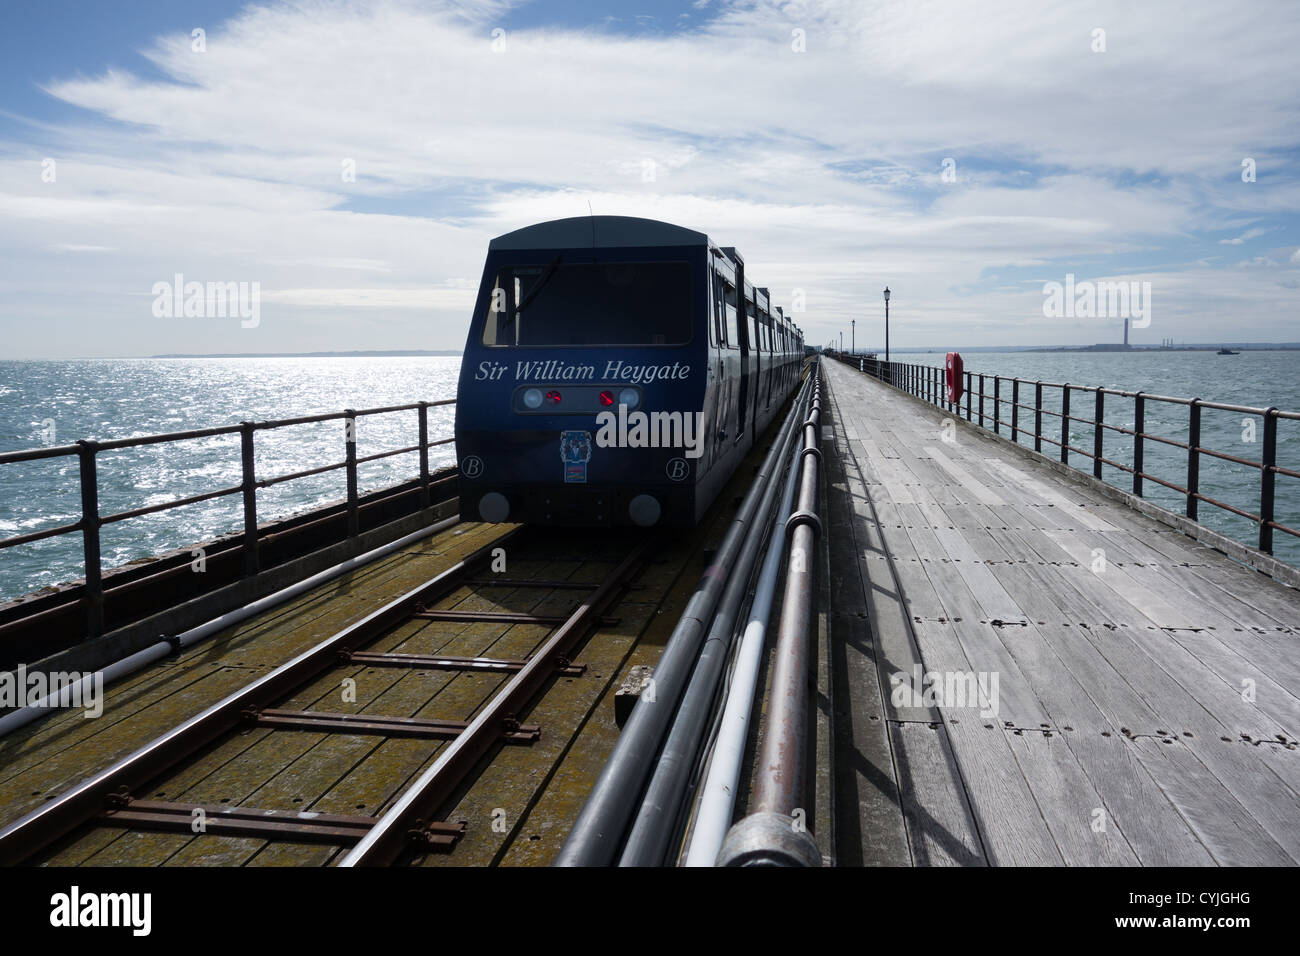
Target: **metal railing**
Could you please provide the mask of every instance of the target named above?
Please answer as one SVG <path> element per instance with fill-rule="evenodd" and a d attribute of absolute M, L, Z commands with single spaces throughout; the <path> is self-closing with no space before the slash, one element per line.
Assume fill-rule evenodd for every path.
<path fill-rule="evenodd" d="M 1097 387 L 964 372 L 964 391 L 957 402 L 948 402 L 944 367 L 899 362 L 831 352 L 830 356 L 929 403 L 952 412 L 999 435 L 1005 427 L 1012 442 L 1032 439 L 1034 451 L 1042 453 L 1044 443 L 1055 447 L 1063 464 L 1083 471 L 1069 461 L 1071 453 L 1090 459 L 1092 476 L 1103 481 L 1103 464 L 1131 475 L 1133 495 L 1144 497 L 1144 481 L 1151 481 L 1183 497 L 1185 517 L 1200 524 L 1199 505 L 1203 502 L 1256 524 L 1259 551 L 1272 555 L 1275 530 L 1299 538 L 1300 530 L 1276 520 L 1275 505 L 1277 476 L 1300 479 L 1300 472 L 1277 464 L 1278 421 L 1300 421 L 1300 413 L 1264 408 Z M 1202 446 L 1201 415 L 1203 408 L 1261 417 L 1263 426 L 1261 459 L 1256 461 Z M 1201 492 L 1201 457 L 1208 457 L 1259 471 L 1259 511 L 1252 512 Z M 1186 442 L 1145 430 L 1148 403 L 1188 408 Z M 1143 455 L 1149 443 L 1186 453 L 1184 484 L 1148 472 Z M 1107 431 L 1132 438 L 1131 465 L 1105 456 L 1104 439 Z M 1133 428 L 1104 421 L 1108 397 L 1132 400 Z M 1091 450 L 1070 444 L 1071 423 L 1092 429 Z M 1091 418 L 1071 414 L 1072 396 L 1091 396 Z M 1044 390 L 1059 390 L 1060 401 L 1056 408 L 1044 405 Z M 1057 427 L 1044 428 L 1044 416 L 1058 421 Z M 1032 428 L 1026 426 L 1021 413 L 1032 414 Z M 1032 404 L 1020 400 L 1026 391 L 1032 391 Z M 1010 405 L 1010 420 L 1001 418 L 1005 406 Z"/>
<path fill-rule="evenodd" d="M 81 440 L 74 444 L 0 453 L 0 466 L 68 456 L 78 457 L 81 511 L 80 521 L 0 539 L 0 551 L 56 536 L 78 533 L 82 534 L 84 587 L 82 596 L 89 638 L 101 635 L 104 631 L 102 564 L 99 530 L 106 525 L 236 494 L 243 496 L 243 573 L 246 578 L 260 571 L 257 490 L 340 469 L 346 469 L 346 499 L 347 533 L 351 539 L 359 534 L 359 497 L 357 473 L 358 465 L 418 451 L 421 508 L 430 507 L 429 449 L 454 442 L 454 436 L 428 441 L 428 408 L 455 404 L 455 398 L 281 419 L 105 441 Z M 97 456 L 100 452 L 234 434 L 241 436 L 241 484 L 106 515 L 100 514 Z M 343 419 L 345 454 L 343 461 L 267 478 L 256 477 L 254 436 L 258 431 Z M 356 419 L 367 416 L 413 411 L 418 415 L 418 444 L 358 457 L 356 443 Z"/>

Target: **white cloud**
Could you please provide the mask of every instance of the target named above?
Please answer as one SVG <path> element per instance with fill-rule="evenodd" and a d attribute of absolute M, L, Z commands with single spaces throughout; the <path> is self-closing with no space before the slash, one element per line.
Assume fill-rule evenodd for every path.
<path fill-rule="evenodd" d="M 1220 240 L 1220 244 L 1240 245 L 1247 241 L 1261 236 L 1267 233 L 1268 229 L 1258 228 L 1248 230 L 1239 236 Z"/>
<path fill-rule="evenodd" d="M 167 82 L 116 72 L 47 78 L 50 94 L 108 121 L 44 128 L 39 145 L 11 144 L 0 153 L 0 317 L 18 354 L 49 354 L 53 347 L 34 319 L 56 318 L 75 329 L 63 349 L 90 352 L 459 347 L 489 237 L 535 220 L 587 213 L 655 216 L 705 231 L 745 252 L 751 273 L 783 302 L 794 287 L 806 289 L 810 310 L 799 318 L 814 343 L 827 340 L 851 318 L 872 329 L 885 283 L 896 290 L 893 341 L 927 346 L 1077 339 L 1041 317 L 1041 292 L 1007 276 L 1020 269 L 1095 277 L 1132 261 L 1165 260 L 1147 273 L 1188 341 L 1215 328 L 1227 296 L 1252 295 L 1249 336 L 1292 339 L 1296 294 L 1278 294 L 1278 275 L 1298 262 L 1233 270 L 1231 294 L 1206 253 L 1216 244 L 1240 245 L 1272 228 L 1259 221 L 1300 211 L 1300 187 L 1281 158 L 1296 147 L 1300 94 L 1291 56 L 1300 35 L 1300 7 L 1246 4 L 1227 12 L 1175 3 L 945 3 L 730 2 L 696 32 L 629 37 L 595 29 L 513 29 L 506 3 L 317 2 L 258 5 L 208 30 L 206 54 L 192 53 L 188 33 L 140 41 Z M 256 332 L 181 323 L 159 327 L 140 294 L 177 271 L 201 280 L 261 281 L 265 306 Z M 1242 156 L 1258 160 L 1258 182 L 1238 180 Z M 1088 49 L 1095 25 L 1107 27 L 1107 53 Z M 58 159 L 57 182 L 41 181 L 41 157 Z M 957 183 L 941 182 L 941 158 L 956 159 Z M 1198 233 L 1244 232 L 1188 249 Z M 491 29 L 505 27 L 505 50 L 492 52 Z M 791 50 L 793 29 L 805 31 L 807 52 Z M 343 161 L 355 162 L 356 182 L 343 181 Z"/>

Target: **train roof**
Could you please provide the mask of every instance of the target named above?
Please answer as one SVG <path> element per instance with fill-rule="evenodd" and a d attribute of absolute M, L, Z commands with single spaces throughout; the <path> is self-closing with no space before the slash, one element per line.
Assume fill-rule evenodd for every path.
<path fill-rule="evenodd" d="M 580 216 L 535 224 L 505 234 L 490 240 L 489 249 L 605 248 L 633 246 L 671 246 L 710 245 L 706 234 L 657 220 L 618 216 Z"/>
<path fill-rule="evenodd" d="M 733 265 L 743 259 L 734 247 L 719 247 L 703 233 L 662 221 L 636 217 L 614 216 L 580 216 L 538 223 L 498 236 L 490 241 L 489 250 L 511 250 L 681 246 L 699 245 L 709 248 Z M 794 326 L 780 308 L 772 303 L 768 289 L 754 286 L 747 278 L 745 284 L 745 299 L 758 302 L 760 296 L 766 299 L 769 310 L 784 323 Z"/>

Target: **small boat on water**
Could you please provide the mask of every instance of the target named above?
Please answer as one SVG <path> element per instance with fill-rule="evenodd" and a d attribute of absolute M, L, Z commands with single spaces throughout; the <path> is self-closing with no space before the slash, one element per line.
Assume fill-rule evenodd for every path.
<path fill-rule="evenodd" d="M 1238 355 L 1240 352 L 1226 348 L 1222 348 L 1215 354 L 1222 355 Z"/>

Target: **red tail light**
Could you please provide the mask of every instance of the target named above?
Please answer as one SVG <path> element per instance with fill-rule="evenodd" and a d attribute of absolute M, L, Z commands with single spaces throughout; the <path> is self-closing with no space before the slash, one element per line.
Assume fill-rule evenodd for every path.
<path fill-rule="evenodd" d="M 599 393 L 599 401 L 604 406 L 612 406 L 615 402 L 615 395 L 610 391 L 606 390 Z"/>
<path fill-rule="evenodd" d="M 561 393 L 557 390 L 551 390 L 546 393 L 546 400 L 548 403 L 557 405 L 561 403 L 562 398 Z"/>

